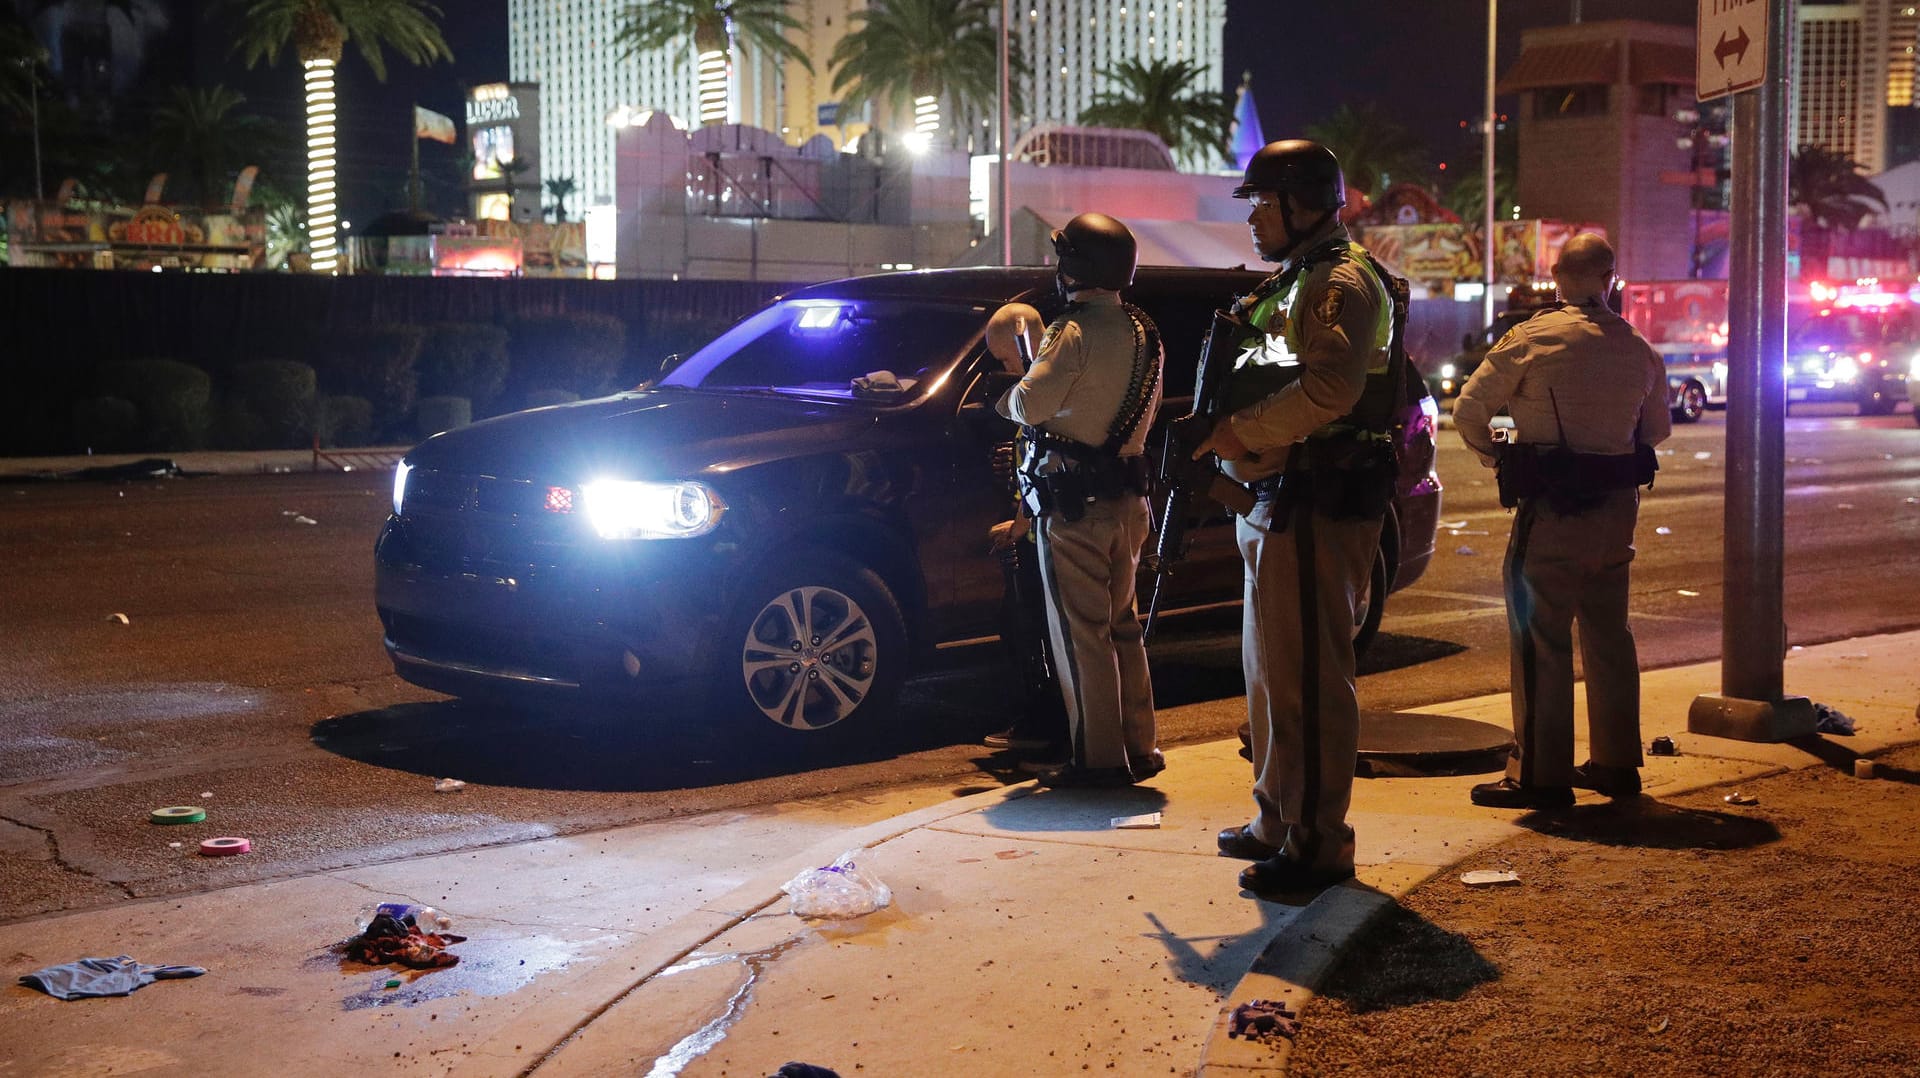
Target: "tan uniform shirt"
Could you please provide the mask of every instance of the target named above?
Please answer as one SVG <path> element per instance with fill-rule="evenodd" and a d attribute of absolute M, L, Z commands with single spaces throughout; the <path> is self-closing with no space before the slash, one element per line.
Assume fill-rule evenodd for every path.
<path fill-rule="evenodd" d="M 998 401 L 997 410 L 1002 416 L 1093 447 L 1105 445 L 1117 414 L 1126 406 L 1132 381 L 1136 338 L 1133 320 L 1122 306 L 1117 292 L 1098 290 L 1075 293 L 1076 308 L 1049 327 L 1032 368 Z M 1163 390 L 1156 372 L 1147 410 L 1119 452 L 1122 457 L 1142 454 Z M 1157 371 L 1159 357 L 1152 357 Z"/>
<path fill-rule="evenodd" d="M 1462 390 L 1454 409 L 1455 424 L 1465 444 L 1490 468 L 1496 463 L 1489 421 L 1504 406 L 1510 411 L 1517 442 L 1550 445 L 1564 443 L 1575 452 L 1616 455 L 1634 452 L 1636 444 L 1657 445 L 1671 434 L 1666 371 L 1659 354 L 1621 317 L 1600 304 L 1569 305 L 1545 310 L 1510 330 L 1490 352 Z"/>
<path fill-rule="evenodd" d="M 1229 420 L 1234 432 L 1256 456 L 1224 463 L 1224 471 L 1241 482 L 1252 482 L 1284 471 L 1291 448 L 1321 427 L 1350 413 L 1359 401 L 1376 354 L 1375 338 L 1384 297 L 1369 271 L 1350 258 L 1314 264 L 1294 293 L 1307 309 L 1298 316 L 1298 353 L 1283 357 L 1274 354 L 1290 352 L 1284 336 L 1285 322 L 1295 314 L 1290 308 L 1269 324 L 1255 327 L 1265 335 L 1260 346 L 1268 355 L 1246 357 L 1253 362 L 1296 361 L 1301 367 L 1300 377 L 1275 393 L 1235 413 Z M 1311 253 L 1331 240 L 1346 241 L 1346 228 L 1335 222 L 1303 250 Z"/>

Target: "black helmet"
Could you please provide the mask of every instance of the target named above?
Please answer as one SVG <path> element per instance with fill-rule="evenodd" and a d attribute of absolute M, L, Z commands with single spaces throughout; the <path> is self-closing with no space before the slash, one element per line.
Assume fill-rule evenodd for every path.
<path fill-rule="evenodd" d="M 1063 229 L 1054 231 L 1051 236 L 1060 272 L 1074 281 L 1097 288 L 1117 290 L 1132 284 L 1136 264 L 1137 243 L 1129 229 L 1117 219 L 1100 213 L 1083 213 L 1070 220 Z"/>
<path fill-rule="evenodd" d="M 1256 191 L 1271 191 L 1291 194 L 1306 208 L 1312 210 L 1330 210 L 1344 206 L 1346 201 L 1344 177 L 1337 157 L 1325 146 L 1311 140 L 1291 139 L 1272 142 L 1260 149 L 1248 162 L 1242 183 L 1231 192 L 1234 198 L 1246 198 Z"/>

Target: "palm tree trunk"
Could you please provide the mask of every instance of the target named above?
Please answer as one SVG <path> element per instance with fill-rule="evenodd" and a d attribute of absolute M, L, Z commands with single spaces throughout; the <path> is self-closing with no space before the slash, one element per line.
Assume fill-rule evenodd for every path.
<path fill-rule="evenodd" d="M 305 96 L 308 157 L 308 208 L 307 225 L 313 273 L 337 273 L 338 223 L 337 117 L 335 71 L 342 54 L 345 36 L 341 27 L 323 10 L 311 6 L 296 18 L 295 46 L 303 68 Z"/>

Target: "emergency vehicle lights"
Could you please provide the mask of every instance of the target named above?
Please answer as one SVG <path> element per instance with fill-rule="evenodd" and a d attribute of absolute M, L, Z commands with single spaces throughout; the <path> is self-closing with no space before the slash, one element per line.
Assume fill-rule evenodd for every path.
<path fill-rule="evenodd" d="M 834 328 L 841 320 L 848 310 L 845 306 L 836 304 L 812 305 L 803 308 L 795 324 L 796 328 L 802 330 L 826 330 Z"/>
<path fill-rule="evenodd" d="M 1808 288 L 1810 298 L 1816 302 L 1824 303 L 1831 302 L 1839 297 L 1840 292 L 1838 288 L 1828 283 L 1816 281 L 1809 284 Z"/>

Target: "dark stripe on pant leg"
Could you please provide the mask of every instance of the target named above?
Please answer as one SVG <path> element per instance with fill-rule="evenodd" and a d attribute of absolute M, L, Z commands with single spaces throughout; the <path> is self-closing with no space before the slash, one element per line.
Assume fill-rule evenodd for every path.
<path fill-rule="evenodd" d="M 1058 562 L 1053 558 L 1057 544 L 1049 537 L 1054 528 L 1048 515 L 1039 520 L 1043 536 L 1049 536 L 1045 558 L 1045 571 L 1043 577 L 1047 590 L 1047 598 L 1057 616 L 1064 655 L 1056 656 L 1056 677 L 1065 677 L 1072 688 L 1073 706 L 1069 715 L 1070 735 L 1070 761 L 1076 765 L 1085 766 L 1084 733 L 1086 723 L 1083 688 L 1074 647 L 1073 625 L 1062 602 L 1058 578 Z"/>
<path fill-rule="evenodd" d="M 1318 585 L 1316 565 L 1315 513 L 1303 505 L 1297 512 L 1295 527 L 1300 617 L 1301 667 L 1301 748 L 1304 779 L 1301 824 L 1305 839 L 1298 844 L 1303 862 L 1311 862 L 1318 845 L 1317 808 L 1321 785 L 1320 727 L 1320 660 L 1318 630 Z"/>
<path fill-rule="evenodd" d="M 1524 577 L 1524 564 L 1532 527 L 1537 515 L 1535 499 L 1529 499 L 1521 506 L 1515 521 L 1512 566 L 1513 583 L 1519 597 L 1526 602 L 1526 610 L 1521 611 L 1519 641 L 1524 698 L 1520 783 L 1524 786 L 1532 784 L 1534 770 L 1538 685 L 1536 664 L 1537 658 L 1531 626 L 1535 603 Z"/>

